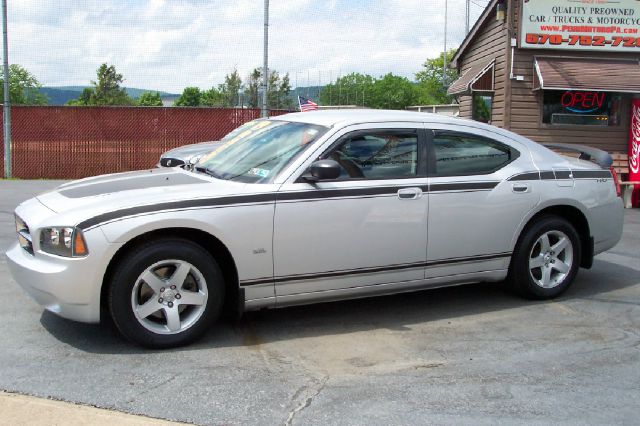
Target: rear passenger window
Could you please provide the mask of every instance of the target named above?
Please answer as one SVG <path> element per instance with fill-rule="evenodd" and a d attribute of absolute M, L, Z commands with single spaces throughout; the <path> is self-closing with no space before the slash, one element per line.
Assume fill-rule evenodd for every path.
<path fill-rule="evenodd" d="M 471 134 L 441 131 L 436 131 L 433 142 L 435 154 L 435 162 L 432 161 L 432 165 L 435 169 L 432 175 L 439 176 L 474 175 L 491 173 L 503 167 L 518 156 L 518 152 L 510 147 L 491 139 Z"/>
<path fill-rule="evenodd" d="M 385 179 L 409 177 L 416 176 L 418 160 L 418 138 L 417 131 L 407 130 L 409 131 L 385 131 L 359 132 L 342 140 L 322 158 L 336 160 L 343 170 L 339 179 Z"/>

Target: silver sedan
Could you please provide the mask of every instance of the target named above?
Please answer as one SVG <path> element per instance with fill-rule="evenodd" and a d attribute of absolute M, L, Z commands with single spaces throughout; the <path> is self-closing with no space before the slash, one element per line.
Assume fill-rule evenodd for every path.
<path fill-rule="evenodd" d="M 567 158 L 516 134 L 477 122 L 412 112 L 358 110 L 297 113 L 251 123 L 201 158 L 193 170 L 163 168 L 96 177 L 72 182 L 21 204 L 16 210 L 17 241 L 6 254 L 13 277 L 46 309 L 74 321 L 99 322 L 101 311 L 108 313 L 124 336 L 139 344 L 151 347 L 169 347 L 188 343 L 199 337 L 218 317 L 225 306 L 244 311 L 395 293 L 476 282 L 507 280 L 514 290 L 528 298 L 543 299 L 558 296 L 572 284 L 580 267 L 590 268 L 595 255 L 616 245 L 622 233 L 622 203 L 607 165 L 608 154 L 582 147 L 582 159 Z"/>

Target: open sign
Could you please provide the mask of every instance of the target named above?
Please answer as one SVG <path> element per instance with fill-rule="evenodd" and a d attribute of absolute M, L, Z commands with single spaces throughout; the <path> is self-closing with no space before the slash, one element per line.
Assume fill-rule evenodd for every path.
<path fill-rule="evenodd" d="M 577 113 L 590 113 L 600 109 L 605 105 L 606 92 L 580 91 L 565 91 L 561 98 L 561 103 L 563 107 L 572 112 Z"/>

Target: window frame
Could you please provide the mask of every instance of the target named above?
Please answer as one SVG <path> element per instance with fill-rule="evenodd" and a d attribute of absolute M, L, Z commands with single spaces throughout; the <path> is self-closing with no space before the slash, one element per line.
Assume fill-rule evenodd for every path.
<path fill-rule="evenodd" d="M 402 128 L 396 127 L 390 128 L 374 127 L 376 128 L 354 130 L 346 133 L 337 138 L 334 142 L 317 157 L 317 160 L 329 159 L 328 154 L 332 152 L 335 148 L 347 140 L 361 136 L 374 135 L 383 133 L 388 135 L 399 134 L 415 133 L 417 137 L 417 163 L 416 174 L 412 176 L 403 176 L 372 178 L 365 177 L 359 178 L 348 177 L 331 180 L 327 180 L 327 182 L 354 182 L 373 181 L 396 180 L 404 180 L 420 178 L 427 178 L 427 166 L 426 162 L 427 152 L 427 137 L 425 129 L 418 127 L 412 127 Z"/>
<path fill-rule="evenodd" d="M 470 132 L 454 130 L 436 129 L 426 130 L 428 142 L 427 157 L 427 173 L 428 177 L 432 178 L 466 176 L 483 176 L 492 174 L 504 168 L 518 159 L 521 154 L 519 150 L 508 144 L 489 137 Z M 479 139 L 487 140 L 509 149 L 511 157 L 509 161 L 504 163 L 497 167 L 482 173 L 472 172 L 468 173 L 442 174 L 437 174 L 437 162 L 435 140 L 438 134 L 454 135 L 458 135 L 462 137 L 469 136 Z"/>

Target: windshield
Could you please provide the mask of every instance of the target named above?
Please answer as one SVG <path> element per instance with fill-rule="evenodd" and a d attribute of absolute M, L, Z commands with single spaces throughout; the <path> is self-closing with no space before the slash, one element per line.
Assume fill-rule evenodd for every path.
<path fill-rule="evenodd" d="M 250 183 L 270 183 L 281 170 L 307 148 L 313 142 L 326 132 L 327 128 L 311 124 L 268 120 L 258 120 L 241 127 L 242 131 L 234 132 L 234 137 L 226 138 L 221 146 L 202 158 L 198 164 L 196 170 L 205 172 L 219 179 Z"/>

